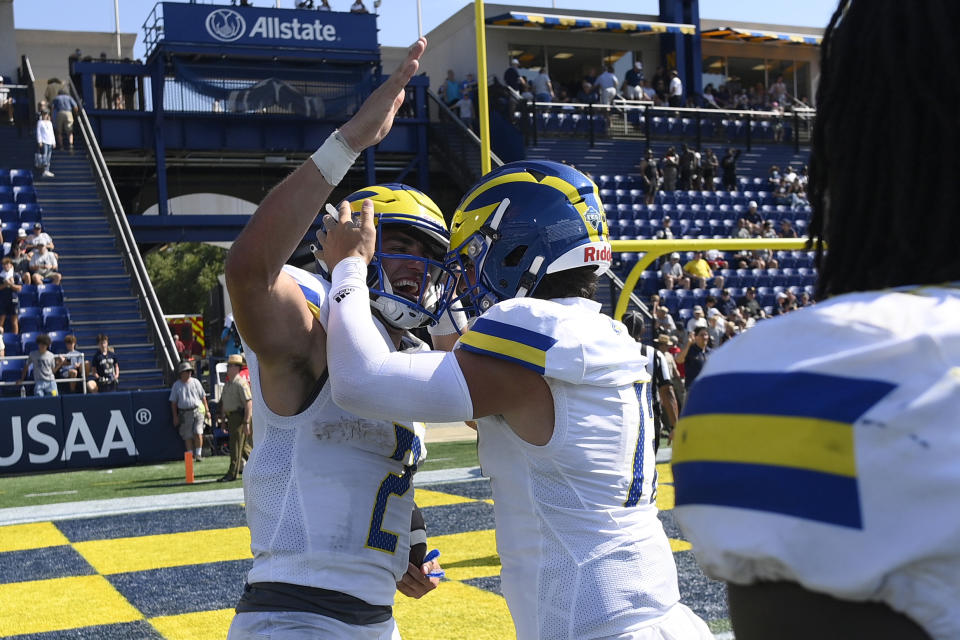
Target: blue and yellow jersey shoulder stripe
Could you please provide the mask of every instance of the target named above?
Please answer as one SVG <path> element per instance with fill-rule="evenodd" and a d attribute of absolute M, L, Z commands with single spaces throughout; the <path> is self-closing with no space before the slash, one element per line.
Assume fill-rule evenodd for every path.
<path fill-rule="evenodd" d="M 897 386 L 887 381 L 802 372 L 744 372 L 712 375 L 697 380 L 675 434 L 673 458 L 677 505 L 706 504 L 774 512 L 860 530 L 863 526 L 855 453 L 853 424 Z"/>
<path fill-rule="evenodd" d="M 474 353 L 495 357 L 517 363 L 540 374 L 545 374 L 547 351 L 558 341 L 554 337 L 515 325 L 487 318 L 481 316 L 459 342 L 459 348 Z"/>

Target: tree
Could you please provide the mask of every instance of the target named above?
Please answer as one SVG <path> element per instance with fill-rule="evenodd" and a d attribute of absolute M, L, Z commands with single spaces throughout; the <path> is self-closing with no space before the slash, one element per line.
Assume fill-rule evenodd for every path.
<path fill-rule="evenodd" d="M 226 249 L 207 244 L 197 243 L 166 244 L 145 256 L 145 264 L 164 314 L 191 314 L 204 312 L 210 288 L 218 285 L 218 276 L 223 273 Z"/>

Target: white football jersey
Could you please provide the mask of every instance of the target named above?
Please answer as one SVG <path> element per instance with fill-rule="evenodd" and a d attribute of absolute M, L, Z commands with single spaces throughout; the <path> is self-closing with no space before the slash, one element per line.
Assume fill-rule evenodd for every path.
<path fill-rule="evenodd" d="M 457 348 L 515 362 L 542 374 L 552 391 L 556 416 L 553 437 L 545 446 L 534 446 L 520 439 L 500 417 L 479 420 L 479 455 L 483 474 L 491 479 L 495 510 L 497 546 L 502 565 L 501 584 L 520 640 L 545 638 L 579 640 L 620 635 L 645 626 L 669 611 L 679 600 L 676 567 L 654 503 L 655 465 L 649 419 L 642 420 L 636 385 L 649 380 L 642 351 L 623 325 L 599 313 L 600 304 L 581 298 L 546 300 L 524 298 L 502 301 L 483 314 L 460 340 Z"/>
<path fill-rule="evenodd" d="M 323 588 L 349 594 L 374 605 L 393 605 L 396 584 L 408 567 L 409 535 L 414 498 L 411 470 L 426 457 L 424 425 L 364 419 L 336 407 L 327 384 L 308 408 L 295 416 L 280 416 L 269 410 L 262 396 L 257 356 L 243 343 L 250 373 L 256 443 L 244 473 L 244 492 L 254 563 L 247 582 L 280 582 Z M 326 326 L 328 282 L 310 273 L 287 265 L 283 270 L 296 279 L 316 317 Z M 385 340 L 390 343 L 387 332 L 377 323 Z"/>
<path fill-rule="evenodd" d="M 881 601 L 918 622 L 933 639 L 960 639 L 960 351 L 960 287 L 942 286 L 848 294 L 762 323 L 713 352 L 692 390 L 675 435 L 673 454 L 677 519 L 689 538 L 699 563 L 710 577 L 740 584 L 779 580 L 796 582 L 813 591 L 855 601 Z"/>

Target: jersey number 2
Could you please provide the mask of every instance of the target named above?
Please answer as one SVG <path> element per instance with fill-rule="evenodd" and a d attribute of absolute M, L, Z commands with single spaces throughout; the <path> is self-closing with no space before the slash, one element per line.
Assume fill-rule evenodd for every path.
<path fill-rule="evenodd" d="M 420 439 L 416 435 L 414 431 L 402 424 L 394 423 L 394 429 L 397 443 L 391 459 L 402 461 L 409 455 L 412 462 L 407 465 L 402 476 L 392 473 L 387 474 L 380 484 L 374 505 L 366 543 L 367 547 L 393 554 L 396 550 L 398 538 L 396 533 L 382 529 L 383 521 L 390 495 L 402 496 L 410 489 L 417 462 L 420 458 L 422 452 Z"/>

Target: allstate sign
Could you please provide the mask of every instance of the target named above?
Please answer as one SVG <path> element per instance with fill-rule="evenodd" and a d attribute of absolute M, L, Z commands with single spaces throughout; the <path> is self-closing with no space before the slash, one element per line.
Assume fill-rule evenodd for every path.
<path fill-rule="evenodd" d="M 377 50 L 376 19 L 373 14 L 353 14 L 345 12 L 325 12 L 284 9 L 263 9 L 252 7 L 227 8 L 185 3 L 162 3 L 164 20 L 163 40 L 168 42 L 246 46 L 275 46 L 324 49 Z"/>

